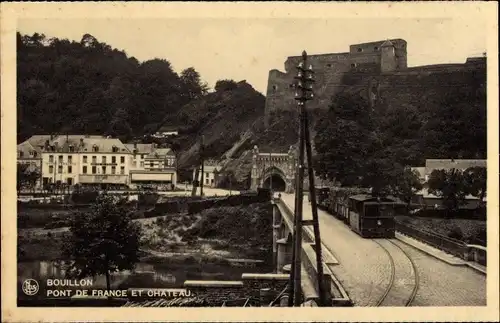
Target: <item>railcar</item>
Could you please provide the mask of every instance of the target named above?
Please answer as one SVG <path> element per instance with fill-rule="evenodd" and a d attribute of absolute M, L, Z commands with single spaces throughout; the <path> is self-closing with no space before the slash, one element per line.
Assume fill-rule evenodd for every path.
<path fill-rule="evenodd" d="M 375 197 L 365 194 L 361 194 L 357 195 L 349 196 L 349 225 L 352 230 L 360 235 L 360 236 L 368 238 L 395 238 L 395 222 L 394 217 L 396 208 L 401 204 L 397 200 L 387 197 Z"/>

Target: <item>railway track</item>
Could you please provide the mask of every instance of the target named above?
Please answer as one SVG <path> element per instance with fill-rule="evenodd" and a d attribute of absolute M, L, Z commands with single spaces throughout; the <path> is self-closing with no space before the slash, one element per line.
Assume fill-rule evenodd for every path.
<path fill-rule="evenodd" d="M 391 271 L 389 283 L 382 297 L 377 301 L 376 306 L 411 306 L 411 304 L 415 298 L 419 287 L 419 277 L 417 268 L 412 258 L 408 255 L 406 251 L 395 242 L 388 239 L 374 239 L 373 241 L 375 242 L 384 250 L 388 257 L 391 267 Z"/>

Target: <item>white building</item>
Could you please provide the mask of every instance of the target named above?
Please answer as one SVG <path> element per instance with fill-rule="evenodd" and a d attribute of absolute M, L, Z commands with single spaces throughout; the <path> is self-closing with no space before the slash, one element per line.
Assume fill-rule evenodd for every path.
<path fill-rule="evenodd" d="M 133 165 L 130 172 L 130 183 L 133 188 L 140 187 L 153 187 L 161 189 L 173 189 L 177 183 L 177 177 L 175 153 L 169 148 L 159 148 L 154 144 L 126 144 L 128 150 L 132 152 L 131 161 L 131 165 Z"/>
<path fill-rule="evenodd" d="M 218 164 L 212 161 L 205 161 L 204 163 L 203 172 L 204 170 L 203 179 L 203 186 L 210 187 L 215 187 L 216 182 L 216 178 L 221 168 Z M 198 179 L 197 179 L 201 184 L 202 176 L 201 169 L 200 167 L 198 174 Z M 193 174 L 192 176 L 193 182 L 196 178 L 196 169 L 193 169 Z"/>
<path fill-rule="evenodd" d="M 119 139 L 111 138 L 106 138 L 102 136 L 69 135 L 67 136 L 62 135 L 46 142 L 42 156 L 42 180 L 45 185 L 50 183 L 72 185 L 79 184 L 105 187 L 124 186 L 128 185 L 129 181 L 129 163 L 131 153 Z"/>

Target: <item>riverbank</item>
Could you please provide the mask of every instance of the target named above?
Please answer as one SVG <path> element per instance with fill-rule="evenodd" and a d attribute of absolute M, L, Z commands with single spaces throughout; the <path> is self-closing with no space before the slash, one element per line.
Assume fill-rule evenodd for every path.
<path fill-rule="evenodd" d="M 141 241 L 141 261 L 155 263 L 161 262 L 176 263 L 197 262 L 229 264 L 225 259 L 234 258 L 239 259 L 243 258 L 267 261 L 272 255 L 272 209 L 270 203 L 253 203 L 245 206 L 227 206 L 210 208 L 194 214 L 181 213 L 135 220 L 141 224 L 143 233 Z M 32 228 L 28 229 L 19 229 L 18 240 L 18 261 L 53 260 L 60 260 L 64 258 L 61 251 L 63 246 L 67 241 L 69 232 L 67 227 L 53 229 Z"/>

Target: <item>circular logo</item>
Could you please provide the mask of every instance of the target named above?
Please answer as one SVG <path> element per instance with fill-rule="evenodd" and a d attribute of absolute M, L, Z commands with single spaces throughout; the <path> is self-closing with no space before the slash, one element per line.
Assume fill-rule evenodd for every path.
<path fill-rule="evenodd" d="M 29 296 L 33 296 L 37 294 L 39 290 L 39 285 L 37 281 L 33 279 L 25 279 L 22 285 L 22 289 L 25 294 Z"/>

